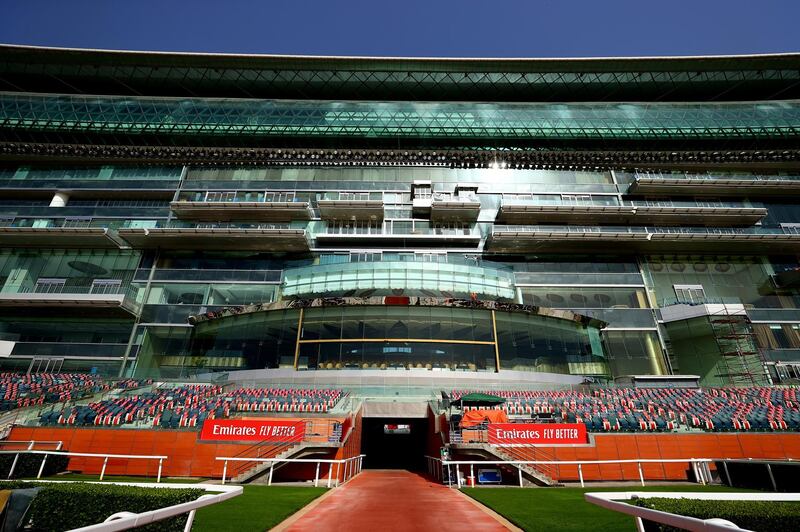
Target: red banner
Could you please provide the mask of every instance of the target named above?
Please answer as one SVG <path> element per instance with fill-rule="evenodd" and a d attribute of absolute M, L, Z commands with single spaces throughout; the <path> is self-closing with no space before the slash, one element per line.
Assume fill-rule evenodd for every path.
<path fill-rule="evenodd" d="M 587 444 L 587 434 L 585 425 L 580 423 L 491 423 L 488 426 L 488 442 L 493 445 L 521 445 L 544 444 Z"/>
<path fill-rule="evenodd" d="M 273 420 L 207 419 L 203 425 L 200 437 L 201 440 L 230 441 L 259 441 L 282 442 L 300 442 L 304 440 L 305 422 L 296 420 L 288 421 Z"/>

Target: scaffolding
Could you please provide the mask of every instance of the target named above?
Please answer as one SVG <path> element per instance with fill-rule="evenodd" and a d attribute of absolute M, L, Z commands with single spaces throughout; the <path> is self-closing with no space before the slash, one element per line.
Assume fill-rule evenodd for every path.
<path fill-rule="evenodd" d="M 749 386 L 766 384 L 766 377 L 762 358 L 755 342 L 755 335 L 749 317 L 744 313 L 730 313 L 726 307 L 708 317 L 721 359 L 717 376 L 735 386 Z"/>

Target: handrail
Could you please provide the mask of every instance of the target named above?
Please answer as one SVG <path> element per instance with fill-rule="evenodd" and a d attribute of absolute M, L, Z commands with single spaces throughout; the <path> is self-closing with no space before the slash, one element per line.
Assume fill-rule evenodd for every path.
<path fill-rule="evenodd" d="M 189 513 L 183 532 L 189 532 L 192 527 L 196 510 L 208 506 L 224 501 L 242 494 L 244 489 L 240 486 L 223 486 L 211 484 L 160 484 L 156 486 L 150 483 L 110 482 L 102 485 L 113 484 L 122 486 L 147 487 L 161 489 L 195 489 L 200 488 L 215 494 L 207 493 L 200 496 L 195 500 L 140 513 L 124 512 L 118 512 L 108 517 L 104 522 L 75 529 L 73 532 L 113 532 L 131 529 L 172 517 Z M 70 481 L 40 481 L 44 483 L 73 483 Z M 95 485 L 99 482 L 87 482 Z"/>
<path fill-rule="evenodd" d="M 706 500 L 800 502 L 800 493 L 728 493 L 678 492 L 600 492 L 585 494 L 585 500 L 590 503 L 610 510 L 630 515 L 635 518 L 638 530 L 644 530 L 642 520 L 653 521 L 676 528 L 700 532 L 727 532 L 741 529 L 732 522 L 717 518 L 705 520 L 632 505 L 619 500 L 629 500 L 635 498 L 681 498 Z"/>
<path fill-rule="evenodd" d="M 241 457 L 246 453 L 253 451 L 257 452 L 254 458 L 258 458 L 262 448 L 269 446 L 273 449 L 275 455 L 276 455 L 302 443 L 304 440 L 299 441 L 295 440 L 288 441 L 274 440 L 262 440 L 254 444 L 237 453 L 236 457 Z M 293 427 L 299 427 L 302 423 L 304 427 L 308 420 L 306 419 L 301 419 L 294 424 Z M 236 474 L 241 473 L 248 468 L 245 464 L 236 470 Z M 249 461 L 254 461 L 251 458 Z"/>
<path fill-rule="evenodd" d="M 0 445 L 19 444 L 28 444 L 28 450 L 34 450 L 33 447 L 38 444 L 47 445 L 53 445 L 57 446 L 55 450 L 60 450 L 63 445 L 63 441 L 60 440 L 56 441 L 32 440 L 0 440 Z"/>
<path fill-rule="evenodd" d="M 430 461 L 437 461 L 441 463 L 442 467 L 447 466 L 450 472 L 450 466 L 455 465 L 457 469 L 462 465 L 469 465 L 471 474 L 474 477 L 474 465 L 485 465 L 516 466 L 519 472 L 519 483 L 522 488 L 522 471 L 521 466 L 526 465 L 535 466 L 552 465 L 556 466 L 565 465 L 577 465 L 581 487 L 585 487 L 582 466 L 587 465 L 614 464 L 637 464 L 638 473 L 641 485 L 645 487 L 645 479 L 642 464 L 653 463 L 663 464 L 670 463 L 686 463 L 690 465 L 700 483 L 704 485 L 710 482 L 710 474 L 707 469 L 709 463 L 726 460 L 719 458 L 692 458 L 670 459 L 630 459 L 608 460 L 519 460 L 497 461 L 475 460 L 442 460 L 436 457 L 426 456 L 429 461 L 428 467 L 431 468 Z M 457 487 L 461 488 L 461 477 L 457 475 Z"/>
<path fill-rule="evenodd" d="M 271 463 L 268 479 L 268 485 L 271 485 L 272 481 L 274 468 L 276 463 L 316 463 L 316 469 L 314 482 L 314 486 L 318 487 L 320 468 L 320 464 L 329 464 L 327 487 L 331 488 L 332 478 L 331 471 L 333 464 L 337 464 L 336 473 L 336 488 L 340 485 L 339 479 L 340 473 L 340 466 L 344 464 L 344 477 L 341 483 L 345 483 L 361 472 L 363 463 L 363 459 L 366 455 L 361 454 L 356 456 L 344 459 L 315 459 L 311 458 L 307 459 L 298 458 L 294 459 L 290 458 L 251 458 L 229 457 L 215 457 L 215 460 L 224 461 L 222 480 L 223 486 L 226 482 L 229 461 L 255 461 L 265 463 Z"/>
<path fill-rule="evenodd" d="M 99 458 L 104 458 L 99 480 L 103 480 L 107 464 L 109 458 L 134 459 L 150 459 L 159 461 L 157 477 L 156 483 L 160 483 L 162 474 L 163 462 L 169 456 L 161 455 L 130 455 L 99 453 L 88 453 L 64 451 L 52 451 L 34 450 L 31 449 L 27 450 L 20 450 L 0 451 L 0 454 L 17 454 L 7 477 L 10 479 L 13 474 L 18 458 L 20 454 L 33 454 L 44 455 L 36 478 L 40 479 L 46 463 L 47 456 L 51 455 L 62 456 L 94 457 Z"/>

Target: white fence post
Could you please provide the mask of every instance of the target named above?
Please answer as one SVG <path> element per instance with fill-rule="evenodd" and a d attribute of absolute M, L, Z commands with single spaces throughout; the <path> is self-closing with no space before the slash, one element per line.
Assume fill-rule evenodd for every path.
<path fill-rule="evenodd" d="M 314 486 L 317 487 L 318 487 L 318 480 L 319 476 L 320 462 L 317 462 L 316 465 L 316 469 L 314 482 Z"/>
<path fill-rule="evenodd" d="M 641 462 L 637 462 L 639 476 L 640 478 L 641 484 L 644 488 L 645 484 Z"/>
<path fill-rule="evenodd" d="M 41 478 L 41 477 L 43 473 L 46 461 L 48 455 L 44 453 L 43 458 L 37 475 L 37 479 Z"/>
<path fill-rule="evenodd" d="M 275 461 L 271 462 L 270 467 L 268 478 L 268 486 L 271 486 L 273 478 L 273 474 L 275 462 L 273 462 Z"/>
<path fill-rule="evenodd" d="M 338 461 L 336 463 L 336 486 L 337 488 L 340 484 L 340 469 L 341 463 L 342 462 Z"/>
<path fill-rule="evenodd" d="M 11 479 L 17 463 L 19 458 L 19 453 L 17 453 L 13 461 L 7 478 Z"/>
<path fill-rule="evenodd" d="M 585 487 L 583 474 L 582 471 L 582 464 L 578 464 L 578 471 L 580 482 L 582 488 Z"/>
<path fill-rule="evenodd" d="M 109 457 L 105 457 L 103 463 L 99 480 L 103 480 L 107 464 L 108 458 Z"/>
<path fill-rule="evenodd" d="M 160 483 L 162 474 L 163 458 L 161 458 L 160 457 L 159 462 L 157 477 L 157 483 Z"/>
<path fill-rule="evenodd" d="M 222 484 L 224 485 L 226 481 L 227 472 L 228 460 L 225 460 L 224 463 L 222 478 Z"/>
<path fill-rule="evenodd" d="M 523 479 L 522 464 L 519 464 L 517 465 L 518 469 L 518 473 L 519 487 L 523 487 Z"/>

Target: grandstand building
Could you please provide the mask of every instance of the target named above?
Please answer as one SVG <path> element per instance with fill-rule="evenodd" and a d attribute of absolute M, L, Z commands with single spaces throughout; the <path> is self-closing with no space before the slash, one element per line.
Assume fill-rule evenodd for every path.
<path fill-rule="evenodd" d="M 120 52 L 3 46 L 0 57 L 0 369 L 74 371 L 133 378 L 182 379 L 222 372 L 248 379 L 282 379 L 286 382 L 459 382 L 463 387 L 624 381 L 641 376 L 693 376 L 703 385 L 758 385 L 793 382 L 800 376 L 800 82 L 800 55 L 639 59 L 521 60 L 343 58 Z"/>
<path fill-rule="evenodd" d="M 5 477 L 63 473 L 210 478 L 236 482 L 296 481 L 345 485 L 365 467 L 426 470 L 429 479 L 458 487 L 464 482 L 550 485 L 596 481 L 730 481 L 744 476 L 736 461 L 765 459 L 774 490 L 783 477 L 774 461 L 800 459 L 800 388 L 800 353 L 800 55 L 544 60 L 337 58 L 125 52 L 0 46 L 0 447 L 26 456 L 6 461 Z M 54 449 L 62 454 L 46 462 L 37 454 Z"/>

